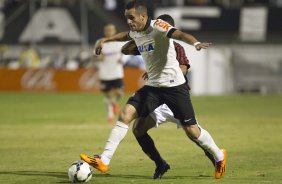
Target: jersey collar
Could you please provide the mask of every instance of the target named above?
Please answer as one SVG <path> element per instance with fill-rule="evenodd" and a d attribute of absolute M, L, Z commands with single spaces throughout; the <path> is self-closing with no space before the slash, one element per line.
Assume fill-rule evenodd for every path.
<path fill-rule="evenodd" d="M 146 24 L 143 30 L 141 31 L 146 31 L 150 25 L 151 23 L 151 19 L 152 18 L 148 17 Z"/>

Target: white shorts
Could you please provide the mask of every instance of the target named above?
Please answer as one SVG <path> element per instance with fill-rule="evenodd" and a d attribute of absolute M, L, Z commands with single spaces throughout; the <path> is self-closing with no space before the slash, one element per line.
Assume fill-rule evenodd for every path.
<path fill-rule="evenodd" d="M 156 128 L 160 125 L 164 123 L 171 122 L 176 124 L 177 126 L 177 128 L 182 128 L 182 126 L 179 120 L 175 118 L 173 113 L 170 109 L 165 103 L 157 108 L 149 115 L 155 120 L 156 124 Z M 202 128 L 201 127 L 198 123 L 197 119 L 196 119 L 198 127 Z"/>
<path fill-rule="evenodd" d="M 165 103 L 157 108 L 151 113 L 150 112 L 150 116 L 154 119 L 156 123 L 156 127 L 157 127 L 161 124 L 169 122 L 175 123 L 177 126 L 177 128 L 181 128 L 182 126 L 179 120 L 175 118 L 173 113 Z"/>

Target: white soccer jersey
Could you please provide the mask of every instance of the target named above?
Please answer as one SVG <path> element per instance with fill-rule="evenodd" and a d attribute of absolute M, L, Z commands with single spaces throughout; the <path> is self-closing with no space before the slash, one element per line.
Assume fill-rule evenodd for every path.
<path fill-rule="evenodd" d="M 124 74 L 123 69 L 123 63 L 121 62 L 122 56 L 121 49 L 124 44 L 124 42 L 105 42 L 103 48 L 101 52 L 103 57 L 103 60 L 99 62 L 98 63 L 98 67 L 99 79 L 102 80 L 112 80 L 119 79 L 123 78 Z"/>
<path fill-rule="evenodd" d="M 149 19 L 144 31 L 130 31 L 129 35 L 135 42 L 145 62 L 145 67 L 149 77 L 147 81 L 146 80 L 146 85 L 157 87 L 171 87 L 180 85 L 184 83 L 185 81 L 183 74 L 179 66 L 179 63 L 176 58 L 176 53 L 172 39 L 169 39 L 167 34 L 175 28 L 164 21 L 159 19 L 155 20 L 150 20 Z"/>

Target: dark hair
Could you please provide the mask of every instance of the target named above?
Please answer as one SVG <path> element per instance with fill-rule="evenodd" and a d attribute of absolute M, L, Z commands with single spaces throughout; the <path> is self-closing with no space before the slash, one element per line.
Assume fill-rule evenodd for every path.
<path fill-rule="evenodd" d="M 174 20 L 170 15 L 166 14 L 163 14 L 159 16 L 158 15 L 157 19 L 160 19 L 169 23 L 170 25 L 175 26 Z"/>
<path fill-rule="evenodd" d="M 141 1 L 140 0 L 136 0 L 134 1 L 130 1 L 130 2 L 126 4 L 125 9 L 128 10 L 134 8 L 139 12 L 143 12 L 147 14 L 147 8 L 145 4 Z"/>

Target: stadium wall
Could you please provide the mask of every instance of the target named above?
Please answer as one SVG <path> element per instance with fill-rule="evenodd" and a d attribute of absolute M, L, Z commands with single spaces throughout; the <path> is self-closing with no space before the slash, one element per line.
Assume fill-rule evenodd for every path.
<path fill-rule="evenodd" d="M 241 92 L 255 92 L 263 94 L 274 93 L 282 93 L 282 45 L 276 44 L 271 45 L 269 44 L 240 44 L 236 45 L 216 44 L 206 50 L 196 51 L 194 47 L 182 43 L 184 47 L 191 66 L 188 79 L 190 79 L 191 92 L 196 95 L 218 95 Z"/>
<path fill-rule="evenodd" d="M 67 70 L 49 69 L 21 69 L 13 70 L 5 68 L 0 68 L 0 91 L 22 91 L 51 92 L 49 91 L 56 92 L 99 92 L 100 87 L 97 72 L 95 69 L 80 69 L 72 71 Z M 139 69 L 129 68 L 125 68 L 125 77 L 124 81 L 125 87 L 125 92 L 133 92 L 137 89 L 143 86 L 144 82 L 141 76 L 145 72 Z"/>

